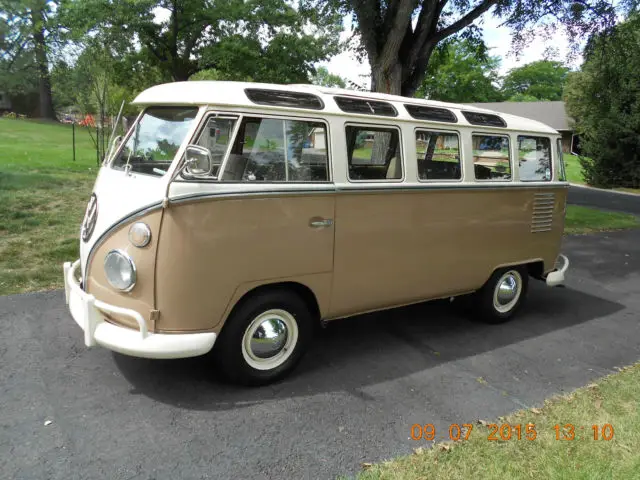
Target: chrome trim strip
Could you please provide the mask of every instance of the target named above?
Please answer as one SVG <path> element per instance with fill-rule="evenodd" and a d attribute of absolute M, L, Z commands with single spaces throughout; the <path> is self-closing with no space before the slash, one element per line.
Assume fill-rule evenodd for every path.
<path fill-rule="evenodd" d="M 224 174 L 224 168 L 226 168 L 231 151 L 235 143 L 238 132 L 243 121 L 243 115 L 236 115 L 235 120 L 236 124 L 234 125 L 232 133 L 223 158 L 220 164 L 219 169 L 215 178 L 216 181 L 221 181 Z M 217 119 L 219 114 L 216 112 L 212 112 L 212 114 L 204 117 L 203 123 L 204 127 L 202 128 L 206 128 L 206 124 L 211 116 L 215 116 Z"/>
<path fill-rule="evenodd" d="M 433 190 L 480 190 L 503 189 L 519 189 L 528 190 L 535 189 L 568 188 L 569 184 L 535 185 L 521 185 L 516 182 L 502 182 L 504 183 L 486 184 L 478 184 L 452 183 L 444 185 L 440 185 L 423 183 L 419 185 L 411 185 L 391 186 L 385 185 L 357 186 L 341 186 L 337 187 L 337 191 L 352 191 L 373 192 L 381 190 L 392 190 L 403 191 L 422 190 L 426 191 Z"/>
<path fill-rule="evenodd" d="M 262 190 L 250 191 L 232 192 L 228 191 L 224 192 L 213 192 L 184 195 L 180 197 L 175 197 L 170 199 L 171 204 L 178 204 L 190 201 L 200 201 L 208 198 L 219 197 L 223 198 L 246 197 L 277 196 L 289 196 L 319 194 L 323 195 L 336 193 L 337 189 L 333 188 L 325 189 L 275 190 Z"/>

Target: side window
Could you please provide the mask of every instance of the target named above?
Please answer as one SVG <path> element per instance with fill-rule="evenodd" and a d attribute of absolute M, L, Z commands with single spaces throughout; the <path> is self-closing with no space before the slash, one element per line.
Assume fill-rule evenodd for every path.
<path fill-rule="evenodd" d="M 238 134 L 222 176 L 222 181 L 263 182 L 329 182 L 328 139 L 326 124 L 320 122 L 252 117 L 245 117 L 240 126 Z"/>
<path fill-rule="evenodd" d="M 418 130 L 416 133 L 416 148 L 417 156 L 418 176 L 420 180 L 457 180 L 461 179 L 461 168 L 459 138 L 458 134 L 449 132 L 438 132 Z"/>
<path fill-rule="evenodd" d="M 355 126 L 348 125 L 345 130 L 347 143 L 349 179 L 358 181 L 377 180 L 400 180 L 402 176 L 402 159 L 400 155 L 400 139 L 399 130 L 392 128 L 386 128 Z"/>
<path fill-rule="evenodd" d="M 552 176 L 551 169 L 551 143 L 549 138 L 530 136 L 518 136 L 518 151 L 519 177 L 521 181 L 550 181 Z"/>
<path fill-rule="evenodd" d="M 504 136 L 494 135 L 472 135 L 475 178 L 478 180 L 511 180 L 511 166 L 510 159 L 509 138 Z"/>
<path fill-rule="evenodd" d="M 207 148 L 211 153 L 213 164 L 213 169 L 212 176 L 217 177 L 219 168 L 226 153 L 230 139 L 232 135 L 237 119 L 233 118 L 227 118 L 213 117 L 208 119 L 202 132 L 196 143 L 198 145 Z"/>
<path fill-rule="evenodd" d="M 558 171 L 557 175 L 559 181 L 566 181 L 566 172 L 563 157 L 562 139 L 558 138 L 557 141 L 557 161 L 558 165 L 557 167 Z"/>

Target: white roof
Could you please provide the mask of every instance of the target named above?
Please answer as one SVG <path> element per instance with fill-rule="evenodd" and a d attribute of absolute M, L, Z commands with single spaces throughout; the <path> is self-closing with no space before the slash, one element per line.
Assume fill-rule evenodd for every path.
<path fill-rule="evenodd" d="M 378 119 L 410 121 L 414 123 L 438 123 L 442 125 L 453 125 L 442 122 L 429 122 L 413 119 L 402 105 L 411 104 L 445 108 L 454 111 L 458 119 L 458 125 L 469 125 L 478 128 L 490 128 L 470 125 L 460 110 L 497 114 L 507 122 L 507 128 L 495 128 L 499 130 L 511 130 L 557 134 L 556 130 L 538 121 L 473 106 L 398 96 L 394 95 L 370 92 L 364 92 L 302 84 L 288 85 L 218 81 L 189 81 L 187 82 L 176 82 L 157 85 L 141 92 L 132 103 L 140 106 L 163 105 L 192 105 L 196 106 L 215 105 L 233 107 L 259 107 L 249 100 L 244 91 L 247 88 L 288 91 L 314 94 L 321 98 L 325 106 L 321 113 L 326 114 L 370 119 L 374 117 Z M 338 95 L 386 101 L 393 104 L 398 112 L 398 117 L 391 117 L 348 113 L 341 111 L 333 99 L 334 95 Z M 260 109 L 295 112 L 305 111 L 318 113 L 318 110 L 259 105 Z"/>

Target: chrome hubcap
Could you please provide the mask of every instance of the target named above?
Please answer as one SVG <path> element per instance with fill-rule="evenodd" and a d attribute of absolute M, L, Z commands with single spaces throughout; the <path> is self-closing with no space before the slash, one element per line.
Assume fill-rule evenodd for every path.
<path fill-rule="evenodd" d="M 251 353 L 256 357 L 262 359 L 271 358 L 281 351 L 285 345 L 288 334 L 286 324 L 280 318 L 274 317 L 262 321 L 255 330 L 251 338 L 250 343 Z"/>
<path fill-rule="evenodd" d="M 290 313 L 281 309 L 273 309 L 264 312 L 255 317 L 245 331 L 242 342 L 242 354 L 248 365 L 258 370 L 271 370 L 280 366 L 290 357 L 294 350 L 298 339 L 298 326 L 294 316 Z"/>
<path fill-rule="evenodd" d="M 512 270 L 502 275 L 496 284 L 493 299 L 494 308 L 498 311 L 502 313 L 508 312 L 510 310 L 516 305 L 520 296 L 522 287 L 522 277 L 518 271 Z"/>
<path fill-rule="evenodd" d="M 517 293 L 517 281 L 513 275 L 508 275 L 500 284 L 498 288 L 498 292 L 497 297 L 498 301 L 501 305 L 505 305 L 514 299 Z"/>

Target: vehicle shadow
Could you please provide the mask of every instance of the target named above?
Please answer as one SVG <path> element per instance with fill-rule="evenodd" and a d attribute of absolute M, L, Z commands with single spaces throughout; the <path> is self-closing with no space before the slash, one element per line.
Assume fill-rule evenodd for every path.
<path fill-rule="evenodd" d="M 244 388 L 223 383 L 215 373 L 215 365 L 206 357 L 178 360 L 147 360 L 113 353 L 116 365 L 132 386 L 131 393 L 145 395 L 160 402 L 188 409 L 213 411 L 235 409 L 274 400 L 344 390 L 360 397 L 362 387 L 399 378 L 436 367 L 441 364 L 476 355 L 574 326 L 619 311 L 623 305 L 579 291 L 567 288 L 550 289 L 533 281 L 529 294 L 528 302 L 513 321 L 502 325 L 488 325 L 477 322 L 445 301 L 430 302 L 350 318 L 330 323 L 318 336 L 312 348 L 292 375 L 278 383 L 260 388 Z"/>

